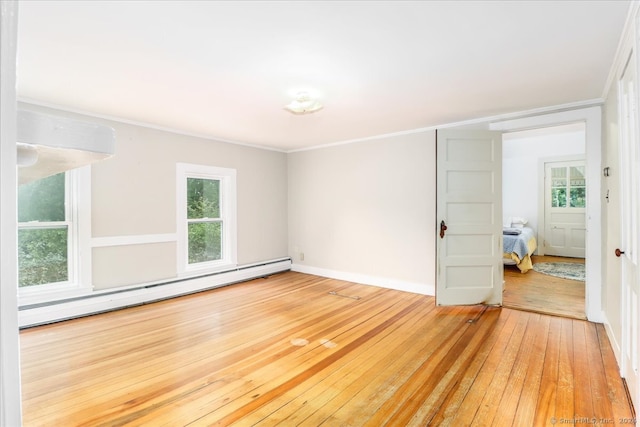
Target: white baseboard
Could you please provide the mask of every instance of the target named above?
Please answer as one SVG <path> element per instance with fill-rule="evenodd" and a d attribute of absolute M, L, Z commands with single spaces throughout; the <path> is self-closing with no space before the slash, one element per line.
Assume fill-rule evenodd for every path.
<path fill-rule="evenodd" d="M 622 354 L 623 354 L 621 346 L 616 337 L 612 329 L 608 320 L 603 313 L 604 320 L 603 325 L 604 323 L 605 330 L 615 356 L 615 358 L 618 364 L 618 368 L 621 375 L 622 375 L 621 369 L 622 363 Z"/>
<path fill-rule="evenodd" d="M 606 324 L 606 318 L 603 310 L 594 310 L 592 314 L 587 311 L 586 316 L 587 314 L 587 320 L 594 323 L 601 323 Z M 585 309 L 588 310 L 588 306 L 586 306 Z"/>
<path fill-rule="evenodd" d="M 433 296 L 435 295 L 435 284 L 430 284 L 411 282 L 382 277 L 365 275 L 361 274 L 326 269 L 298 264 L 292 264 L 291 269 L 293 271 L 352 282 L 414 293 Z"/>
<path fill-rule="evenodd" d="M 195 278 L 170 280 L 165 283 L 145 284 L 120 290 L 116 288 L 86 296 L 56 302 L 48 304 L 39 304 L 20 308 L 18 314 L 19 328 L 27 327 L 60 321 L 152 302 L 215 288 L 256 278 L 284 271 L 291 270 L 291 259 L 283 259 L 245 266 L 241 266 L 229 271 Z"/>

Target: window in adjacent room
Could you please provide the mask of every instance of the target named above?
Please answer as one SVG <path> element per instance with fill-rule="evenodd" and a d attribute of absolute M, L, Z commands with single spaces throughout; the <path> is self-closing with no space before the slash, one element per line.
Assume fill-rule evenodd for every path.
<path fill-rule="evenodd" d="M 236 174 L 234 169 L 230 169 L 179 163 L 177 167 L 178 245 L 178 271 L 183 274 L 199 271 L 216 270 L 236 266 L 236 229 L 235 224 L 236 206 Z"/>
<path fill-rule="evenodd" d="M 551 207 L 572 208 L 586 208 L 586 188 L 585 165 L 575 166 L 551 167 Z"/>

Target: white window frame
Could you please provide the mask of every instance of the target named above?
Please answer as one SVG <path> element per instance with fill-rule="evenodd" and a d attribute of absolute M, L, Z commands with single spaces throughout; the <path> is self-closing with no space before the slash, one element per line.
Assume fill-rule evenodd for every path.
<path fill-rule="evenodd" d="M 177 228 L 177 268 L 179 276 L 189 276 L 229 269 L 237 266 L 236 188 L 236 169 L 184 163 L 176 163 L 176 179 L 177 185 L 176 190 Z M 188 229 L 187 208 L 187 178 L 194 178 L 220 180 L 220 217 L 222 221 L 222 258 L 218 260 L 192 264 L 188 263 Z"/>
<path fill-rule="evenodd" d="M 549 165 L 549 178 L 551 181 L 549 189 L 558 188 L 553 186 L 553 181 L 554 179 L 552 170 L 561 168 L 565 169 L 566 174 L 565 176 L 566 182 L 564 186 L 566 193 L 566 206 L 560 206 L 554 207 L 550 205 L 548 206 L 552 209 L 566 209 L 575 212 L 579 209 L 586 211 L 586 162 L 583 160 L 572 160 L 568 161 L 548 162 L 544 163 Z M 579 207 L 570 205 L 571 188 L 579 188 L 584 186 L 585 190 L 585 206 Z M 584 174 L 583 178 L 584 184 L 580 185 L 573 185 L 570 173 L 572 167 L 582 167 L 584 170 Z M 560 163 L 555 166 L 551 163 Z"/>
<path fill-rule="evenodd" d="M 68 277 L 67 281 L 18 288 L 19 305 L 31 304 L 90 293 L 92 289 L 91 268 L 91 166 L 86 166 L 65 172 L 65 222 L 58 222 L 24 223 L 24 225 L 34 228 L 65 224 L 68 228 L 67 252 L 68 268 Z"/>

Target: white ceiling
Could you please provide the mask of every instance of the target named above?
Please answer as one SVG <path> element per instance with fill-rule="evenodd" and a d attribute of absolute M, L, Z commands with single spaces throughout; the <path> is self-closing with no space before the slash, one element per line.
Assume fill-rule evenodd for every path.
<path fill-rule="evenodd" d="M 274 148 L 286 151 L 526 110 L 580 102 L 601 98 L 627 15 L 629 1 L 430 1 L 420 2 L 378 1 L 255 2 L 173 1 L 46 1 L 20 1 L 18 28 L 18 96 L 24 100 L 231 141 Z M 282 109 L 301 90 L 307 90 L 326 106 L 322 111 L 298 117 Z"/>

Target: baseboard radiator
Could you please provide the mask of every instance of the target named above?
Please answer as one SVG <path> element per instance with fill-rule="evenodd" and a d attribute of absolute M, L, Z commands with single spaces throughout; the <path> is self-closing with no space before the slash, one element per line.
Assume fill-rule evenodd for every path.
<path fill-rule="evenodd" d="M 51 302 L 21 306 L 18 310 L 18 320 L 20 328 L 26 328 L 115 310 L 154 302 L 175 297 L 199 292 L 233 284 L 290 270 L 292 265 L 290 257 L 261 263 L 241 266 L 228 270 L 195 277 L 169 280 L 162 282 L 131 287 L 96 292 L 92 294 Z"/>

